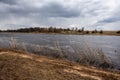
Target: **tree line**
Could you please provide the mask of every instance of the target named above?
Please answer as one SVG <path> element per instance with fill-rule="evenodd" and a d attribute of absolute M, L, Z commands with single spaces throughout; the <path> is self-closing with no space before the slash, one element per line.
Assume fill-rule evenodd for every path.
<path fill-rule="evenodd" d="M 78 27 L 70 28 L 60 28 L 52 27 L 52 26 L 48 28 L 37 27 L 23 28 L 18 29 L 14 30 L 0 30 L 0 32 L 19 32 L 23 33 L 21 32 L 29 33 L 33 32 L 40 33 L 64 33 L 77 34 L 95 34 L 96 33 L 103 34 L 103 30 L 99 30 L 99 31 L 96 29 L 92 31 L 85 30 L 83 26 L 81 29 L 76 28 Z M 118 34 L 120 34 L 120 31 L 115 32 Z"/>

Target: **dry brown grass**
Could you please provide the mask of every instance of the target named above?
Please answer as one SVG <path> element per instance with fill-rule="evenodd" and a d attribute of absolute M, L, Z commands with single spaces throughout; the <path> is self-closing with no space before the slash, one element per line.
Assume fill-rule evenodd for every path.
<path fill-rule="evenodd" d="M 82 46 L 79 46 L 75 45 L 73 49 L 74 49 L 75 52 L 73 53 L 69 53 L 67 49 L 64 49 L 64 51 L 60 45 L 59 41 L 56 41 L 54 44 L 54 45 L 53 49 L 51 49 L 48 47 L 42 47 L 39 45 L 35 45 L 33 44 L 29 45 L 33 51 L 33 54 L 34 53 L 41 55 L 52 57 L 59 59 L 67 59 L 71 61 L 72 61 L 85 65 L 89 65 L 89 66 L 91 65 L 97 67 L 106 68 L 110 69 L 108 68 L 112 68 L 112 70 L 115 66 L 112 64 L 111 63 L 107 58 L 103 52 L 103 51 L 99 49 L 95 52 L 83 37 L 84 41 L 83 39 L 85 46 L 86 44 L 86 47 Z M 15 50 L 23 51 L 27 53 L 30 52 L 32 52 L 32 51 L 28 51 L 28 49 L 25 43 L 24 42 L 20 44 L 21 43 L 17 43 L 17 40 L 13 38 L 11 38 L 10 45 L 10 49 Z M 84 51 L 87 49 L 87 52 Z"/>
<path fill-rule="evenodd" d="M 67 61 L 55 59 L 47 57 L 34 55 L 35 54 L 20 54 L 15 52 L 7 51 L 1 51 L 0 54 L 0 80 L 119 80 L 120 76 L 120 73 L 116 72 L 111 72 L 94 68 L 83 66 L 82 66 L 78 64 Z"/>

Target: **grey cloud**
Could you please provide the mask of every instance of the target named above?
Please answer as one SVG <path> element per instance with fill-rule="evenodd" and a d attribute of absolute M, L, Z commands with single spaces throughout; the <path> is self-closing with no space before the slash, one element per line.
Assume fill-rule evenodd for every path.
<path fill-rule="evenodd" d="M 109 8 L 113 8 L 107 5 L 109 2 L 106 4 L 107 1 L 103 0 L 73 0 L 69 0 L 69 2 L 67 2 L 64 0 L 43 0 L 45 1 L 41 0 L 0 0 L 0 25 L 3 24 L 11 24 L 10 26 L 10 28 L 12 24 L 15 24 L 16 28 L 21 27 L 16 25 L 31 25 L 36 24 L 39 26 L 43 25 L 45 26 L 49 26 L 53 25 L 55 26 L 59 26 L 63 25 L 63 27 L 65 27 L 71 25 L 78 25 L 87 26 L 96 25 L 100 23 L 102 23 L 102 27 L 103 25 L 104 27 L 104 23 L 110 23 L 118 21 L 120 21 L 120 14 L 119 16 L 120 11 L 118 9 L 111 12 L 109 12 Z M 111 16 L 106 18 L 109 14 L 110 13 L 115 13 Z M 109 1 L 113 1 L 115 0 L 111 0 Z M 88 27 L 88 29 L 90 28 L 92 27 Z M 101 25 L 101 24 L 99 25 L 100 27 Z M 118 5 L 120 4 L 115 4 Z M 5 25 L 8 26 L 10 25 Z M 6 28 L 8 28 L 7 26 Z M 15 28 L 14 26 L 13 28 Z M 97 26 L 96 27 L 97 29 Z"/>
<path fill-rule="evenodd" d="M 25 15 L 33 16 L 30 14 L 38 14 L 35 16 L 39 16 L 52 17 L 62 17 L 67 18 L 76 17 L 80 16 L 80 11 L 75 9 L 76 8 L 71 9 L 62 5 L 63 4 L 57 3 L 51 2 L 53 3 L 44 4 L 42 7 L 38 8 L 37 8 L 33 6 L 26 6 L 21 4 L 20 6 L 20 4 L 12 6 L 9 6 L 6 10 L 7 13 L 15 14 L 19 16 L 27 16 Z"/>
<path fill-rule="evenodd" d="M 60 17 L 67 18 L 80 17 L 78 16 L 83 17 L 88 17 L 88 15 L 91 16 L 96 16 L 100 14 L 96 11 L 104 10 L 103 9 L 103 7 L 99 7 L 102 5 L 98 3 L 100 2 L 94 2 L 94 1 L 90 3 L 90 1 L 88 0 L 87 2 L 79 3 L 82 5 L 78 5 L 78 7 L 74 7 L 74 5 L 71 9 L 69 5 L 63 5 L 62 3 L 56 2 L 44 3 L 42 7 L 35 7 L 31 5 L 32 6 L 27 6 L 22 4 L 18 4 L 16 3 L 16 5 L 10 6 L 7 7 L 6 11 L 7 15 L 8 13 L 11 14 L 16 15 L 17 17 L 17 15 L 21 17 L 21 16 L 25 17 L 26 16 L 31 16 L 35 15 L 34 18 L 35 16 L 40 17 L 42 16 L 47 17 Z M 16 0 L 11 0 L 14 1 L 10 3 L 16 2 L 18 1 Z M 9 0 L 7 0 L 5 1 L 9 3 Z M 4 0 L 0 0 L 3 1 L 4 3 Z M 78 8 L 79 6 L 81 8 Z"/>
<path fill-rule="evenodd" d="M 98 16 L 102 13 L 104 12 L 105 13 L 107 9 L 107 7 L 103 6 L 101 5 L 103 5 L 101 1 L 100 0 L 96 0 L 90 1 L 92 0 L 88 0 L 84 2 L 82 8 L 81 9 L 83 18 L 84 17 L 86 17 L 91 16 L 89 17 L 94 16 Z"/>
<path fill-rule="evenodd" d="M 75 10 L 75 8 L 71 9 L 69 9 L 69 8 L 62 5 L 63 4 L 55 3 L 50 3 L 52 4 L 47 4 L 41 7 L 43 8 L 40 8 L 40 11 L 43 15 L 53 17 L 63 17 L 67 18 L 72 17 L 76 17 L 80 16 L 80 11 Z"/>
<path fill-rule="evenodd" d="M 105 19 L 100 21 L 99 23 L 112 23 L 120 21 L 120 14 L 119 16 L 120 10 L 118 8 L 117 11 L 114 13 L 112 13 L 114 14 L 109 17 Z"/>
<path fill-rule="evenodd" d="M 111 23 L 120 21 L 120 15 L 119 14 L 115 14 L 117 15 L 114 15 L 108 18 L 101 21 L 99 22 L 102 23 Z"/>
<path fill-rule="evenodd" d="M 99 22 L 106 23 L 110 23 L 118 21 L 120 21 L 120 17 L 113 17 L 106 19 Z"/>
<path fill-rule="evenodd" d="M 0 3 L 2 3 L 11 5 L 16 4 L 17 0 L 0 0 Z"/>

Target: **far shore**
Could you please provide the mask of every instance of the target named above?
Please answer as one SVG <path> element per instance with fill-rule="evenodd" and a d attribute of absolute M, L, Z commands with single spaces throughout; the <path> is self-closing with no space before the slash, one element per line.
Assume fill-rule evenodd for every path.
<path fill-rule="evenodd" d="M 89 31 L 89 33 L 83 32 L 85 33 L 73 32 L 62 32 L 58 33 L 52 32 L 0 32 L 0 34 L 3 33 L 21 33 L 19 34 L 23 33 L 34 34 L 58 34 L 71 35 L 94 35 L 95 37 L 95 35 L 99 36 L 97 35 L 106 36 L 120 36 L 120 33 L 117 33 L 117 31 L 103 31 L 103 33 L 98 33 L 100 32 L 96 33 L 92 33 L 92 31 Z"/>

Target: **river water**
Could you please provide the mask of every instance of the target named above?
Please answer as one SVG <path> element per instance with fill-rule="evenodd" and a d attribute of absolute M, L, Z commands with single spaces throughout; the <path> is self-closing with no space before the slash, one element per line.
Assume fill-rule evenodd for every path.
<path fill-rule="evenodd" d="M 31 47 L 35 46 L 39 47 L 38 46 L 47 48 L 54 49 L 55 44 L 59 45 L 62 49 L 63 50 L 67 49 L 67 52 L 76 54 L 76 51 L 79 51 L 79 53 L 85 52 L 83 53 L 89 53 L 88 49 L 92 49 L 90 50 L 95 53 L 98 51 L 96 50 L 102 50 L 102 51 L 104 54 L 115 66 L 120 67 L 120 37 L 118 36 L 103 36 L 99 35 L 95 36 L 91 35 L 70 35 L 54 34 L 41 34 L 25 33 L 0 33 L 0 47 L 5 48 L 6 48 L 10 47 L 11 39 L 14 39 L 14 42 L 19 43 L 19 47 L 22 43 L 22 48 L 24 43 L 24 47 L 25 45 L 28 51 L 32 51 L 33 48 Z"/>

